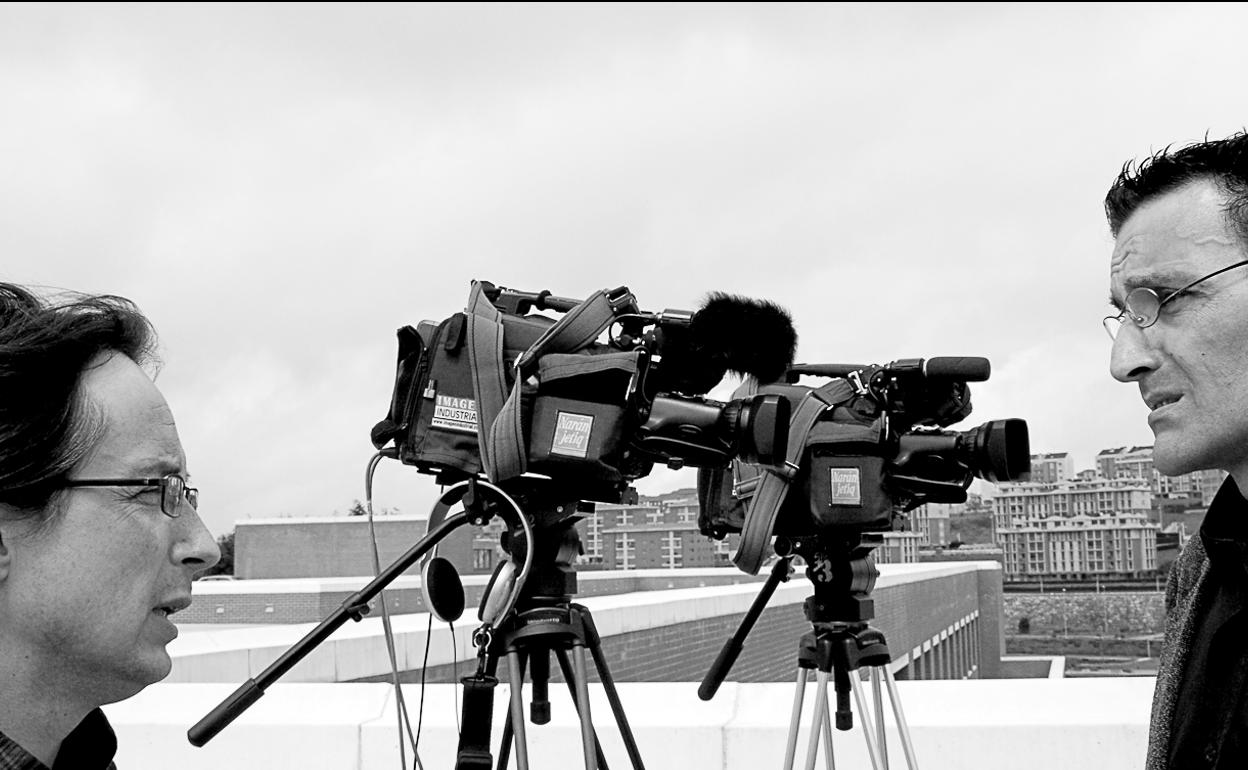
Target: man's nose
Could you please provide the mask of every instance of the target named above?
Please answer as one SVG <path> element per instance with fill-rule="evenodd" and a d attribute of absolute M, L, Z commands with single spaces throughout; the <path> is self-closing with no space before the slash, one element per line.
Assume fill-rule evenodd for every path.
<path fill-rule="evenodd" d="M 194 572 L 205 570 L 215 565 L 221 558 L 220 548 L 196 511 L 185 506 L 182 514 L 174 521 L 183 527 L 174 549 L 174 560 L 177 564 L 191 567 Z"/>
<path fill-rule="evenodd" d="M 1159 356 L 1156 347 L 1149 338 L 1148 330 L 1137 327 L 1134 323 L 1128 321 L 1122 325 L 1113 341 L 1111 352 L 1110 372 L 1113 377 L 1122 382 L 1138 381 L 1147 373 L 1156 369 L 1159 363 Z"/>

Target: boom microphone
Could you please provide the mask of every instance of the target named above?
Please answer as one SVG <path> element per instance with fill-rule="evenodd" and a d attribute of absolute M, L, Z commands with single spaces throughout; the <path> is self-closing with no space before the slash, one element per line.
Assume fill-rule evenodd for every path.
<path fill-rule="evenodd" d="M 797 335 L 789 313 L 782 307 L 770 301 L 752 299 L 736 295 L 716 292 L 710 295 L 702 308 L 693 314 L 664 311 L 660 325 L 662 363 L 660 367 L 663 389 L 693 395 L 704 394 L 716 386 L 728 371 L 753 377 L 763 384 L 781 379 L 794 357 L 797 343 Z"/>

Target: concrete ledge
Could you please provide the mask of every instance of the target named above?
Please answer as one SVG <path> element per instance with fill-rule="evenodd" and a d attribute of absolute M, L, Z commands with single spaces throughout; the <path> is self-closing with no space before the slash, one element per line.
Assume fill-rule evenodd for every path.
<path fill-rule="evenodd" d="M 907 681 L 897 683 L 918 761 L 925 770 L 1082 770 L 1135 770 L 1143 765 L 1153 680 L 1147 677 L 1057 680 Z M 125 702 L 105 707 L 120 737 L 119 768 L 177 767 L 183 770 L 286 768 L 347 770 L 393 766 L 398 759 L 398 732 L 392 688 L 379 684 L 282 684 L 272 687 L 258 703 L 202 749 L 189 746 L 184 732 L 235 688 L 228 684 L 159 684 Z M 742 770 L 778 766 L 783 758 L 793 698 L 792 684 L 725 685 L 709 704 L 697 699 L 695 683 L 620 684 L 621 698 L 647 768 L 654 770 Z M 526 727 L 534 767 L 581 767 L 580 733 L 566 689 L 551 687 L 552 724 Z M 426 768 L 452 768 L 457 744 L 456 689 L 449 685 L 427 686 L 421 752 Z M 625 768 L 627 759 L 601 686 L 591 686 L 591 712 L 610 764 Z M 836 758 L 842 767 L 870 767 L 861 734 L 861 716 L 855 706 L 855 730 L 834 736 Z M 493 736 L 495 754 L 507 704 L 508 688 L 501 684 L 495 692 Z M 799 737 L 799 762 L 804 754 L 815 689 L 810 685 Z M 889 715 L 890 755 L 893 766 L 904 767 L 902 750 Z M 414 729 L 421 688 L 404 687 Z"/>
<path fill-rule="evenodd" d="M 234 628 L 202 627 L 175 640 L 169 648 L 174 663 L 168 682 L 240 682 L 259 673 L 316 626 L 312 623 Z M 590 609 L 603 638 L 711 618 L 742 617 L 758 594 L 758 582 L 582 597 L 576 600 Z M 381 617 L 369 617 L 358 623 L 348 622 L 286 675 L 282 682 L 339 682 L 389 674 Z M 429 615 L 422 613 L 392 616 L 399 670 L 419 668 L 429 641 L 429 668 L 475 659 L 470 636 L 475 623 L 475 610 L 469 609 L 454 635 L 445 624 L 435 623 L 429 633 Z M 879 597 L 894 587 L 985 574 L 999 582 L 1000 566 L 994 562 L 882 565 L 874 596 Z M 800 575 L 777 587 L 768 607 L 800 605 L 811 592 L 810 584 Z M 643 575 L 647 580 L 663 580 L 675 570 Z M 689 570 L 691 580 L 703 573 L 719 574 L 723 570 Z M 210 583 L 214 591 L 221 586 L 238 587 L 226 581 Z M 900 645 L 893 653 L 900 656 L 905 650 Z M 319 585 L 336 581 L 314 580 Z M 715 652 L 706 652 L 708 663 Z M 262 581 L 290 583 L 310 581 Z"/>

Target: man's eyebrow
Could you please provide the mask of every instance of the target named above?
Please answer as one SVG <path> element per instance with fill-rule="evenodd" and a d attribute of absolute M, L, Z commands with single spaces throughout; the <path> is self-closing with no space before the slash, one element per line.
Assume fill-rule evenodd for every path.
<path fill-rule="evenodd" d="M 147 477 L 161 477 L 172 474 L 183 474 L 183 469 L 179 462 L 167 459 L 152 459 L 140 463 L 135 466 L 135 474 Z"/>
<path fill-rule="evenodd" d="M 1180 269 L 1160 269 L 1147 273 L 1129 276 L 1123 279 L 1124 290 L 1128 293 L 1135 288 L 1178 287 L 1189 283 L 1196 278 L 1188 271 Z"/>

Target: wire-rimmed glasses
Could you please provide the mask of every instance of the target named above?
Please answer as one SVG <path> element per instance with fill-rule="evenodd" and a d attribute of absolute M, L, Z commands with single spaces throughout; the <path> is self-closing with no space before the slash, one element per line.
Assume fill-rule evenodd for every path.
<path fill-rule="evenodd" d="M 1116 315 L 1104 317 L 1102 324 L 1113 341 L 1128 318 L 1138 328 L 1143 329 L 1152 326 L 1157 320 L 1163 307 L 1169 302 L 1195 286 L 1217 275 L 1248 264 L 1248 259 L 1222 268 L 1195 280 L 1162 298 L 1152 288 L 1142 287 L 1134 289 L 1126 295 L 1123 310 Z"/>

